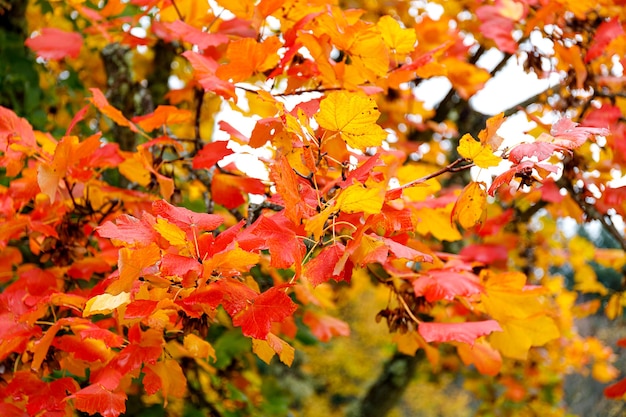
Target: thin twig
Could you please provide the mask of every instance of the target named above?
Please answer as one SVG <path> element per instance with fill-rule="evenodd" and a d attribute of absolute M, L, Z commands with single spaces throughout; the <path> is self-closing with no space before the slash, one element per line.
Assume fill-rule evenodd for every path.
<path fill-rule="evenodd" d="M 390 190 L 390 192 L 400 189 L 405 189 L 425 182 L 431 179 L 441 175 L 447 172 L 457 172 L 468 169 L 474 166 L 476 164 L 472 163 L 460 166 L 456 166 L 467 160 L 463 158 L 459 158 L 448 165 L 430 174 L 410 182 L 394 189 Z"/>

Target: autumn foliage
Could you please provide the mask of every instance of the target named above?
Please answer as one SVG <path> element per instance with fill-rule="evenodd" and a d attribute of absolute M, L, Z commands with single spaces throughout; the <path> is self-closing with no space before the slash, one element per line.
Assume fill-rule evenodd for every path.
<path fill-rule="evenodd" d="M 503 415 L 525 415 L 523 403 L 540 415 L 565 415 L 561 386 L 565 373 L 588 373 L 607 386 L 606 396 L 620 399 L 626 391 L 609 346 L 577 334 L 575 321 L 594 313 L 619 318 L 626 303 L 624 291 L 626 190 L 623 181 L 626 147 L 626 103 L 623 72 L 626 54 L 625 9 L 620 1 L 500 0 L 493 2 L 341 2 L 317 0 L 110 1 L 96 3 L 31 1 L 25 11 L 26 36 L 19 44 L 38 72 L 38 85 L 25 93 L 42 95 L 37 107 L 30 110 L 6 100 L 0 108 L 0 406 L 1 416 L 71 416 L 77 411 L 111 417 L 128 412 L 132 400 L 165 407 L 173 415 L 251 415 L 281 415 L 302 405 L 288 403 L 279 411 L 263 379 L 266 366 L 298 366 L 298 349 L 350 335 L 350 325 L 336 313 L 348 288 L 370 282 L 388 298 L 382 310 L 362 305 L 371 322 L 385 323 L 395 350 L 408 356 L 423 352 L 434 372 L 466 372 L 467 388 L 489 409 L 500 409 Z M 496 115 L 484 116 L 469 103 L 510 60 L 522 63 L 526 71 L 552 84 L 546 91 Z M 611 238 L 615 248 L 596 248 L 592 239 L 568 235 L 558 222 L 564 218 L 597 225 Z M 449 95 L 434 103 L 416 92 L 434 79 L 447 79 Z M 501 132 L 514 113 L 534 126 L 514 141 Z M 491 68 L 480 60 L 491 50 L 501 54 Z M 599 265 L 620 277 L 611 283 L 597 272 Z"/>

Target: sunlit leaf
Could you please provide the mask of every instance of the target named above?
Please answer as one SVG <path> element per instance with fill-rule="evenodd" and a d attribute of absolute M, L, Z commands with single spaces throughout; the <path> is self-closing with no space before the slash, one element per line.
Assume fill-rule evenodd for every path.
<path fill-rule="evenodd" d="M 376 122 L 379 117 L 380 113 L 374 100 L 356 93 L 342 92 L 331 92 L 320 104 L 320 112 L 316 115 L 316 119 L 320 126 L 330 131 L 338 132 L 348 145 L 356 149 L 364 150 L 368 147 L 379 146 L 388 135 Z"/>

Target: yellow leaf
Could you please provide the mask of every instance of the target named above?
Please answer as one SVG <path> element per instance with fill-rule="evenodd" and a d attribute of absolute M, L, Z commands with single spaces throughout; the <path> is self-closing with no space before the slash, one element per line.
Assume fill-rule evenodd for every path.
<path fill-rule="evenodd" d="M 334 205 L 330 205 L 319 213 L 305 220 L 305 230 L 308 234 L 312 234 L 317 241 L 323 234 L 326 222 L 332 213 L 336 211 Z"/>
<path fill-rule="evenodd" d="M 96 314 L 108 314 L 117 308 L 130 302 L 130 293 L 126 292 L 122 292 L 116 295 L 112 295 L 107 293 L 101 294 L 92 298 L 87 301 L 85 308 L 83 311 L 83 317 L 87 317 Z"/>
<path fill-rule="evenodd" d="M 376 214 L 380 212 L 384 201 L 384 189 L 380 188 L 368 188 L 360 184 L 354 184 L 343 190 L 337 199 L 336 205 L 336 209 L 348 213 L 362 212 L 366 214 Z"/>
<path fill-rule="evenodd" d="M 552 318 L 545 316 L 536 316 L 522 319 L 516 319 L 504 321 L 499 321 L 503 331 L 492 333 L 489 338 L 491 345 L 498 350 L 505 356 L 516 359 L 525 360 L 529 349 L 533 346 L 541 346 L 550 341 L 559 337 L 560 333 L 558 328 Z"/>
<path fill-rule="evenodd" d="M 432 234 L 437 239 L 443 241 L 454 241 L 462 239 L 462 237 L 458 230 L 450 221 L 450 212 L 448 208 L 438 208 L 434 209 L 430 208 L 423 208 L 418 211 L 416 215 L 416 232 L 422 235 Z"/>
<path fill-rule="evenodd" d="M 469 134 L 465 134 L 461 139 L 457 149 L 459 154 L 464 158 L 472 160 L 478 167 L 484 168 L 493 167 L 499 165 L 501 158 L 493 154 L 493 153 L 487 144 L 482 144 L 478 142 Z"/>
<path fill-rule="evenodd" d="M 252 339 L 253 352 L 262 360 L 266 363 L 269 364 L 275 353 L 278 354 L 280 361 L 290 367 L 295 356 L 295 349 L 286 342 L 277 336 L 271 333 L 269 333 L 266 340 L 256 339 Z"/>
<path fill-rule="evenodd" d="M 403 191 L 403 195 L 410 200 L 414 202 L 422 201 L 435 195 L 441 188 L 439 181 L 435 178 L 432 178 L 422 183 L 408 188 Z M 422 178 L 432 173 L 432 169 L 430 165 L 419 163 L 414 163 L 401 166 L 398 170 L 396 175 L 401 185 L 411 182 L 419 178 Z"/>
<path fill-rule="evenodd" d="M 118 166 L 119 172 L 123 175 L 129 180 L 138 184 L 144 187 L 151 183 L 151 178 L 150 171 L 146 169 L 143 162 L 138 159 L 138 154 L 134 154 L 132 158 L 127 158 Z"/>
<path fill-rule="evenodd" d="M 187 237 L 185 232 L 177 226 L 167 221 L 166 219 L 159 217 L 157 220 L 155 225 L 153 226 L 155 230 L 173 246 L 186 246 L 188 241 L 187 242 Z"/>
<path fill-rule="evenodd" d="M 152 243 L 148 246 L 143 248 L 137 249 L 121 248 L 119 252 L 118 264 L 119 276 L 118 280 L 109 285 L 107 292 L 111 294 L 118 294 L 123 291 L 129 291 L 136 279 L 140 277 L 144 268 L 151 266 L 161 259 L 161 250 L 156 244 Z"/>
<path fill-rule="evenodd" d="M 216 359 L 216 354 L 214 349 L 210 343 L 194 334 L 190 333 L 185 336 L 183 342 L 184 346 L 190 353 L 193 357 L 197 358 L 206 359 L 210 357 L 215 361 Z"/>
<path fill-rule="evenodd" d="M 259 254 L 249 252 L 245 251 L 237 246 L 234 249 L 221 252 L 208 259 L 203 262 L 204 272 L 204 276 L 210 276 L 213 271 L 220 271 L 227 276 L 230 271 L 237 271 L 242 272 L 247 270 L 258 262 L 260 258 Z"/>
<path fill-rule="evenodd" d="M 416 34 L 414 29 L 403 29 L 397 21 L 390 16 L 387 15 L 380 18 L 377 24 L 377 26 L 381 33 L 383 40 L 391 51 L 401 55 L 409 53 L 413 51 L 416 40 Z"/>
<path fill-rule="evenodd" d="M 458 222 L 464 229 L 470 229 L 479 224 L 480 226 L 484 222 L 486 215 L 486 200 L 487 196 L 486 191 L 482 188 L 481 183 L 473 182 L 467 185 L 461 193 L 456 202 L 452 212 L 452 216 L 453 220 Z"/>
<path fill-rule="evenodd" d="M 320 112 L 316 115 L 316 119 L 320 126 L 327 130 L 338 132 L 350 147 L 363 151 L 368 147 L 379 146 L 388 135 L 376 122 L 380 114 L 374 100 L 356 93 L 342 91 L 330 93 L 320 104 Z"/>

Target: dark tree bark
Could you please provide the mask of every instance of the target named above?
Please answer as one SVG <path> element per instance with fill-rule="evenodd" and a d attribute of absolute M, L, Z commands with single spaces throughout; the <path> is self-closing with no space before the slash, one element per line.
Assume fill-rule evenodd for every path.
<path fill-rule="evenodd" d="M 348 417 L 383 417 L 388 414 L 399 401 L 406 390 L 416 371 L 418 363 L 424 359 L 425 355 L 423 350 L 418 350 L 414 356 L 411 356 L 396 352 L 384 366 L 381 373 L 365 395 L 348 413 Z"/>

